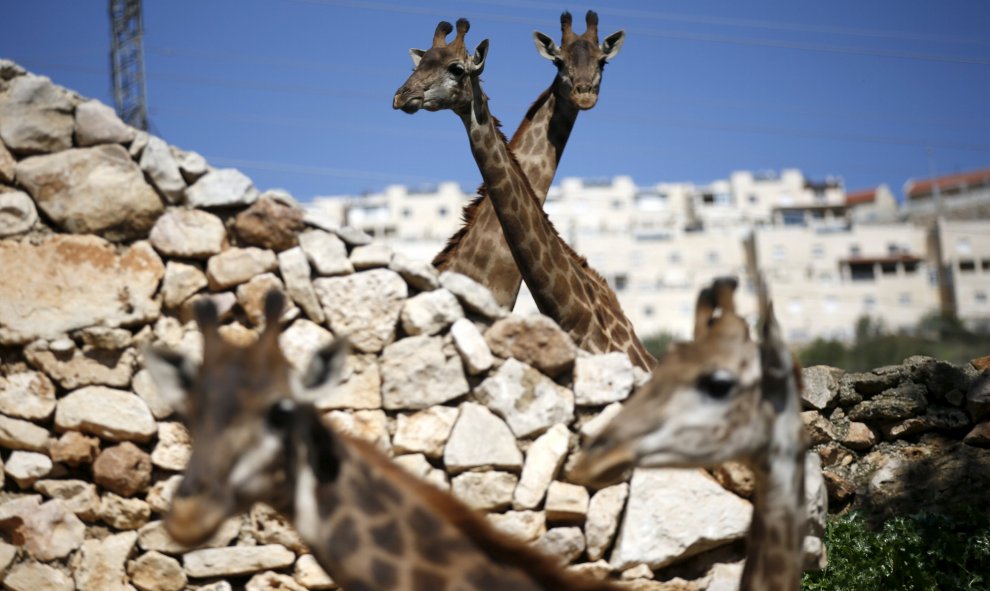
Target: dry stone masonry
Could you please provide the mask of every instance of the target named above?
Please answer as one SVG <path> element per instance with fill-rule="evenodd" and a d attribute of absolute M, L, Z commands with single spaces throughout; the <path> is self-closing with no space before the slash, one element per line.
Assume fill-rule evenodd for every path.
<path fill-rule="evenodd" d="M 301 208 L 283 191 L 260 191 L 238 170 L 212 168 L 202 157 L 125 126 L 109 109 L 0 59 L 0 477 L 0 578 L 5 589 L 86 591 L 291 590 L 336 588 L 285 521 L 264 505 L 226 522 L 202 548 L 186 548 L 169 539 L 160 521 L 182 476 L 192 442 L 141 366 L 141 347 L 158 343 L 199 357 L 203 343 L 190 320 L 193 303 L 210 297 L 219 307 L 224 339 L 247 344 L 258 336 L 263 293 L 275 287 L 288 293 L 280 345 L 297 369 L 322 345 L 343 334 L 354 344 L 340 385 L 312 400 L 335 428 L 373 442 L 403 467 L 487 514 L 494 526 L 558 557 L 561 562 L 588 575 L 624 580 L 630 589 L 732 589 L 739 576 L 740 541 L 748 525 L 752 487 L 744 468 L 730 465 L 712 471 L 638 470 L 629 482 L 594 492 L 572 484 L 566 476 L 580 437 L 599 430 L 645 377 L 621 353 L 595 356 L 577 350 L 567 335 L 546 317 L 519 317 L 499 308 L 489 292 L 465 276 L 443 273 Z M 905 476 L 958 467 L 960 479 L 984 462 L 990 441 L 990 379 L 976 370 L 920 358 L 865 374 L 846 374 L 827 368 L 806 369 L 806 422 L 818 454 L 809 456 L 809 503 L 813 534 L 806 542 L 809 564 L 821 564 L 825 484 L 834 507 L 898 499 L 912 493 Z"/>

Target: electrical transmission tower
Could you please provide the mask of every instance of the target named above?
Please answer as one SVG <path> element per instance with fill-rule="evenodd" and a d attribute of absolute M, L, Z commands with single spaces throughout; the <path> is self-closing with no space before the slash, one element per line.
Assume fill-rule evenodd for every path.
<path fill-rule="evenodd" d="M 142 130 L 147 130 L 148 124 L 142 43 L 143 30 L 141 4 L 141 0 L 110 0 L 111 32 L 112 38 L 111 55 L 112 78 L 114 99 L 117 113 L 125 123 Z"/>

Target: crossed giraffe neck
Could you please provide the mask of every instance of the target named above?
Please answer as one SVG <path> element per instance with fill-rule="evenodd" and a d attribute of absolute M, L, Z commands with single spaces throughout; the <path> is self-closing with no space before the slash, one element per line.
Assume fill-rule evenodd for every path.
<path fill-rule="evenodd" d="M 585 33 L 579 36 L 573 32 L 571 15 L 565 11 L 561 16 L 562 39 L 559 48 L 546 34 L 535 32 L 534 37 L 538 51 L 558 68 L 550 86 L 539 95 L 509 141 L 509 150 L 514 154 L 540 205 L 544 202 L 570 134 L 580 111 L 592 108 L 596 103 L 604 65 L 618 54 L 624 39 L 624 32 L 620 31 L 609 36 L 599 46 L 597 36 L 598 17 L 594 11 L 587 11 Z M 445 247 L 434 259 L 433 264 L 440 271 L 449 270 L 465 274 L 487 287 L 500 305 L 511 310 L 516 302 L 522 279 L 491 202 L 487 197 L 487 187 L 483 183 L 478 190 L 478 197 L 465 207 L 463 214 L 464 224 L 448 241 Z"/>
<path fill-rule="evenodd" d="M 488 40 L 482 41 L 471 58 L 464 49 L 463 38 L 469 27 L 465 19 L 458 20 L 458 37 L 448 46 L 444 38 L 453 28 L 444 21 L 438 26 L 432 49 L 421 53 L 414 72 L 393 98 L 393 107 L 412 113 L 424 108 L 431 110 L 450 109 L 460 117 L 467 131 L 472 152 L 488 191 L 488 195 L 521 276 L 526 282 L 540 311 L 555 320 L 583 349 L 596 353 L 615 351 L 626 353 L 634 364 L 648 371 L 655 362 L 637 337 L 615 294 L 602 277 L 597 273 L 563 241 L 547 217 L 499 129 L 499 124 L 489 111 L 487 98 L 481 88 L 479 79 L 487 54 Z"/>
<path fill-rule="evenodd" d="M 195 311 L 204 339 L 203 361 L 199 366 L 177 353 L 153 349 L 144 351 L 145 363 L 163 396 L 184 409 L 194 448 L 164 524 L 173 537 L 184 544 L 198 544 L 210 536 L 226 518 L 248 510 L 256 502 L 265 502 L 289 518 L 322 567 L 348 591 L 421 591 L 443 589 L 470 591 L 549 591 L 553 590 L 604 591 L 618 589 L 608 582 L 580 579 L 562 570 L 550 559 L 495 531 L 485 519 L 448 494 L 409 475 L 370 444 L 339 434 L 322 422 L 318 409 L 305 402 L 334 387 L 347 353 L 338 341 L 319 351 L 301 377 L 293 375 L 278 346 L 278 322 L 284 300 L 278 292 L 266 298 L 266 328 L 254 344 L 242 348 L 226 344 L 219 335 L 217 311 L 209 302 Z"/>
<path fill-rule="evenodd" d="M 614 480 L 634 467 L 709 467 L 732 459 L 744 461 L 755 474 L 753 517 L 747 539 L 747 556 L 740 587 L 742 591 L 794 591 L 799 589 L 806 515 L 804 485 L 806 443 L 800 413 L 800 374 L 783 339 L 769 303 L 763 298 L 761 344 L 750 341 L 748 324 L 735 313 L 733 299 L 735 280 L 718 280 L 698 296 L 694 342 L 676 345 L 660 360 L 651 377 L 603 431 L 587 442 L 570 476 L 572 480 L 601 486 Z"/>

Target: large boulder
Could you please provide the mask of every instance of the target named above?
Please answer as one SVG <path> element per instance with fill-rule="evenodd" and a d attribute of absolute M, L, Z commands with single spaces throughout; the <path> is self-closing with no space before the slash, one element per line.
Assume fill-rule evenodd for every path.
<path fill-rule="evenodd" d="M 14 78 L 8 85 L 6 92 L 0 95 L 0 137 L 12 151 L 22 154 L 32 154 L 63 151 L 71 148 L 74 124 L 72 100 L 66 91 L 53 84 L 49 78 L 28 74 Z"/>

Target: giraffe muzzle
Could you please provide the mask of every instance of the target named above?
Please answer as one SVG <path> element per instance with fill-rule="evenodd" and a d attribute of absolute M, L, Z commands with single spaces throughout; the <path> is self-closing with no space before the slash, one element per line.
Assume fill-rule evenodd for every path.
<path fill-rule="evenodd" d="M 409 114 L 415 113 L 423 106 L 424 100 L 422 96 L 408 96 L 401 90 L 393 97 L 393 109 L 401 110 Z"/>

